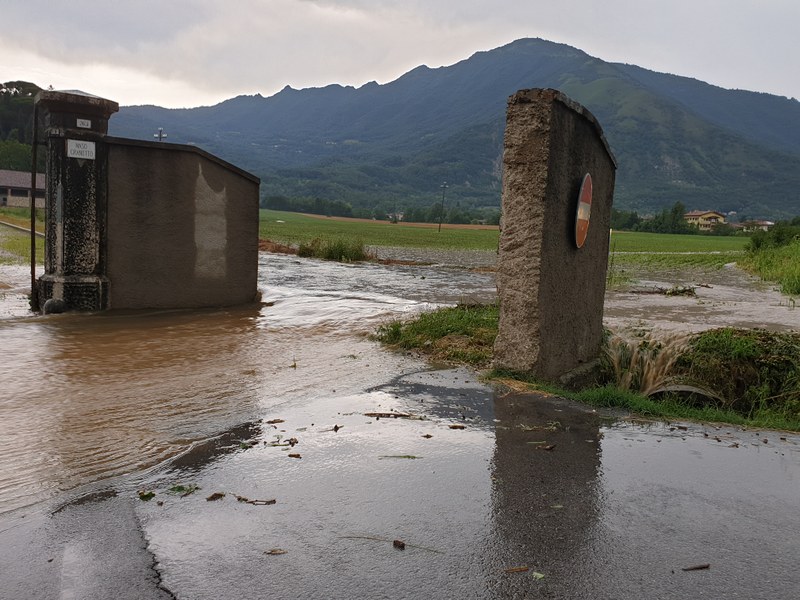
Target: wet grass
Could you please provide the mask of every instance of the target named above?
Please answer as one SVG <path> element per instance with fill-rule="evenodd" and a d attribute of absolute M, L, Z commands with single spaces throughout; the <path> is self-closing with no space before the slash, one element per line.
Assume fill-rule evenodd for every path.
<path fill-rule="evenodd" d="M 489 380 L 512 380 L 531 389 L 542 390 L 598 407 L 617 407 L 648 417 L 727 423 L 744 426 L 800 431 L 800 334 L 724 328 L 693 335 L 673 335 L 674 339 L 660 339 L 645 331 L 627 338 L 611 335 L 607 336 L 605 356 L 595 386 L 577 391 L 563 389 L 534 379 L 523 373 L 488 371 Z M 376 337 L 390 347 L 416 350 L 433 360 L 489 368 L 500 313 L 497 305 L 473 306 L 463 305 L 425 313 L 410 321 L 394 321 L 381 327 Z"/>
<path fill-rule="evenodd" d="M 369 254 L 364 245 L 360 240 L 339 239 L 329 239 L 315 238 L 307 243 L 300 243 L 297 253 L 299 257 L 310 257 L 341 262 L 359 262 L 375 258 Z"/>
<path fill-rule="evenodd" d="M 346 221 L 287 212 L 260 210 L 259 237 L 292 246 L 311 243 L 315 239 L 357 239 L 367 246 L 409 247 L 416 248 L 493 250 L 497 248 L 499 233 L 497 229 L 467 229 L 443 226 L 440 233 L 435 227 L 424 227 L 390 223 L 386 221 Z"/>
<path fill-rule="evenodd" d="M 415 319 L 408 321 L 395 320 L 380 327 L 376 336 L 382 343 L 395 348 L 420 350 L 435 361 L 462 363 L 479 368 L 487 368 L 491 359 L 494 341 L 497 334 L 498 309 L 497 305 L 459 305 L 421 314 Z"/>
<path fill-rule="evenodd" d="M 613 231 L 611 235 L 611 244 L 617 252 L 664 252 L 668 253 L 683 252 L 742 252 L 750 239 L 746 237 L 669 234 L 660 234 L 640 232 Z"/>
<path fill-rule="evenodd" d="M 0 264 L 30 264 L 30 237 L 27 233 L 2 226 L 0 232 Z M 37 264 L 43 264 L 44 256 L 44 239 L 40 237 L 36 237 L 36 252 Z"/>
<path fill-rule="evenodd" d="M 780 286 L 783 293 L 795 296 L 800 295 L 800 239 L 796 239 L 787 245 L 776 247 L 765 247 L 749 252 L 741 259 L 740 264 L 743 268 L 767 281 L 777 282 Z"/>
<path fill-rule="evenodd" d="M 29 233 L 0 225 L 0 264 L 30 264 L 30 238 Z M 30 210 L 23 208 L 0 207 L 0 220 L 29 230 L 30 226 Z M 36 237 L 36 255 L 38 264 L 43 264 L 44 250 L 44 238 Z M 44 210 L 36 210 L 36 231 L 44 232 Z"/>
<path fill-rule="evenodd" d="M 0 220 L 28 229 L 30 228 L 30 210 L 25 208 L 0 207 Z M 44 209 L 36 209 L 36 220 L 35 227 L 40 233 L 44 232 Z"/>

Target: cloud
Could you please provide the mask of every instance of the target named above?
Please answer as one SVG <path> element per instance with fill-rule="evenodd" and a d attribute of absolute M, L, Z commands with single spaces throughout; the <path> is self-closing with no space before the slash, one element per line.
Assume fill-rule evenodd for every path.
<path fill-rule="evenodd" d="M 634 63 L 649 68 L 696 77 L 718 84 L 800 96 L 800 84 L 785 75 L 800 71 L 793 25 L 800 21 L 800 3 L 788 0 L 730 2 L 719 0 L 607 0 L 603 4 L 588 0 L 462 0 L 457 4 L 443 0 L 239 0 L 225 4 L 216 0 L 71 0 L 65 3 L 42 0 L 3 1 L 3 34 L 0 38 L 0 66 L 7 72 L 25 60 L 60 69 L 60 74 L 95 78 L 70 86 L 96 89 L 95 82 L 123 84 L 141 78 L 139 88 L 152 88 L 151 102 L 174 106 L 219 100 L 243 93 L 272 94 L 288 84 L 298 88 L 337 83 L 359 85 L 373 79 L 385 84 L 422 63 L 432 67 L 449 64 L 522 37 L 539 37 L 573 45 L 605 60 Z M 130 103 L 130 89 L 119 87 L 123 103 Z"/>

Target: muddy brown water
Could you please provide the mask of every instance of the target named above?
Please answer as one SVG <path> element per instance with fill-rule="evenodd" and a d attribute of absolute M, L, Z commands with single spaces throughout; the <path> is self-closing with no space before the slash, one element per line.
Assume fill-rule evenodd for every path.
<path fill-rule="evenodd" d="M 462 300 L 487 301 L 495 294 L 491 276 L 476 276 L 464 270 L 401 266 L 347 265 L 262 253 L 259 280 L 264 303 L 235 309 L 200 311 L 110 312 L 105 314 L 32 316 L 27 309 L 27 268 L 0 266 L 0 281 L 6 282 L 0 298 L 0 340 L 4 359 L 0 403 L 0 513 L 41 500 L 80 485 L 149 468 L 185 450 L 193 442 L 252 419 L 272 405 L 300 397 L 323 384 L 333 389 L 362 388 L 395 367 L 395 360 L 365 337 L 383 321 Z"/>
<path fill-rule="evenodd" d="M 0 343 L 4 362 L 0 399 L 0 513 L 26 506 L 88 483 L 144 471 L 183 452 L 195 442 L 266 414 L 271 408 L 330 388 L 331 394 L 356 393 L 381 382 L 403 366 L 403 358 L 383 351 L 365 336 L 384 321 L 460 301 L 488 301 L 496 297 L 492 274 L 437 266 L 347 265 L 262 253 L 259 280 L 264 304 L 227 310 L 181 311 L 34 316 L 27 311 L 27 267 L 0 265 Z M 617 326 L 647 322 L 660 326 L 695 330 L 725 324 L 800 329 L 800 310 L 795 310 L 788 299 L 733 269 L 706 275 L 696 298 L 674 298 L 621 291 L 608 292 L 606 323 Z M 673 274 L 663 281 L 641 281 L 642 287 L 680 283 L 681 274 Z M 475 254 L 479 263 L 488 257 Z"/>

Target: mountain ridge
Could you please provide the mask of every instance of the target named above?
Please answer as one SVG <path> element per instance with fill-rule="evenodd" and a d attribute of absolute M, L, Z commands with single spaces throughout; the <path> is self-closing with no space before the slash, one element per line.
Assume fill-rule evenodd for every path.
<path fill-rule="evenodd" d="M 598 120 L 619 163 L 614 207 L 646 213 L 657 212 L 679 200 L 689 208 L 735 211 L 749 218 L 783 218 L 800 212 L 800 101 L 758 92 L 728 90 L 691 78 L 652 71 L 632 64 L 607 62 L 572 46 L 535 38 L 524 38 L 491 50 L 483 50 L 451 65 L 433 68 L 420 65 L 387 84 L 367 83 L 357 88 L 335 84 L 299 90 L 286 86 L 273 96 L 239 95 L 212 106 L 184 109 L 167 109 L 150 106 L 125 106 L 110 120 L 110 134 L 148 140 L 162 126 L 172 142 L 195 144 L 262 177 L 262 194 L 345 201 L 362 211 L 384 212 L 436 203 L 442 181 L 448 182 L 448 200 L 465 208 L 498 208 L 500 200 L 500 169 L 507 97 L 522 88 L 556 88 L 587 108 Z"/>

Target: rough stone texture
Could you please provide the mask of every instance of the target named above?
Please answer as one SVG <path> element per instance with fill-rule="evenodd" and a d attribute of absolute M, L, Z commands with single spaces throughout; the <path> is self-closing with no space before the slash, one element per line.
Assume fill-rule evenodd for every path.
<path fill-rule="evenodd" d="M 254 301 L 257 297 L 259 179 L 195 147 L 163 143 L 106 138 L 109 148 L 108 260 L 109 306 L 114 309 L 230 306 Z"/>
<path fill-rule="evenodd" d="M 47 175 L 46 202 L 47 216 L 45 242 L 45 273 L 39 281 L 38 300 L 41 307 L 50 298 L 62 301 L 68 310 L 99 310 L 107 308 L 108 282 L 105 276 L 105 227 L 107 196 L 107 150 L 104 141 L 109 116 L 118 110 L 117 103 L 79 92 L 42 91 L 36 97 L 37 108 L 44 111 L 47 140 Z M 69 140 L 94 144 L 94 158 L 75 158 L 68 155 Z"/>
<path fill-rule="evenodd" d="M 501 236 L 498 251 L 497 281 L 500 304 L 499 330 L 494 349 L 496 367 L 531 373 L 543 379 L 553 380 L 597 356 L 602 339 L 602 316 L 609 241 L 609 229 L 616 165 L 597 121 L 587 110 L 555 90 L 523 90 L 509 98 L 504 146 Z M 576 247 L 574 229 L 580 184 L 588 171 L 593 178 L 593 202 L 587 240 L 581 250 Z"/>

